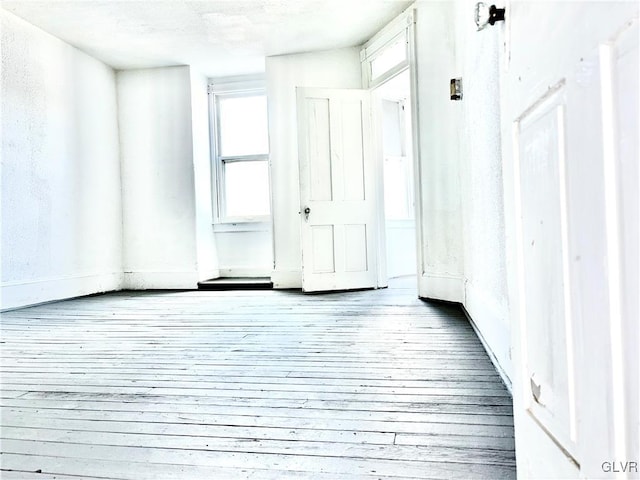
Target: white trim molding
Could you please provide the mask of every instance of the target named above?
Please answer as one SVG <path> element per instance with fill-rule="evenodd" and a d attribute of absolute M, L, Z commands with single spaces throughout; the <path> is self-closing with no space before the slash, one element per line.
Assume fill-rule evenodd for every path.
<path fill-rule="evenodd" d="M 508 307 L 499 304 L 491 298 L 479 287 L 467 281 L 465 285 L 465 300 L 463 305 L 466 313 L 475 331 L 506 386 L 511 391 L 512 366 L 510 349 L 511 345 L 511 332 L 508 322 Z"/>
<path fill-rule="evenodd" d="M 122 272 L 105 272 L 100 273 L 81 275 L 71 275 L 1 283 L 1 311 L 16 309 L 39 304 L 93 294 L 122 289 L 123 277 Z"/>
<path fill-rule="evenodd" d="M 198 281 L 200 282 L 219 278 L 221 275 L 221 271 L 218 269 L 212 269 L 214 270 L 203 271 L 199 271 L 198 274 Z"/>
<path fill-rule="evenodd" d="M 133 290 L 162 289 L 197 289 L 198 277 L 198 273 L 195 269 L 194 271 L 132 271 L 124 273 L 124 280 L 123 288 Z"/>
<path fill-rule="evenodd" d="M 419 278 L 419 296 L 423 298 L 439 300 L 451 302 L 463 303 L 464 297 L 464 281 L 462 277 L 458 276 L 443 274 L 433 274 L 423 273 Z"/>
<path fill-rule="evenodd" d="M 274 270 L 271 274 L 271 280 L 273 284 L 273 289 L 302 289 L 302 272 L 298 270 L 299 271 L 290 271 Z"/>

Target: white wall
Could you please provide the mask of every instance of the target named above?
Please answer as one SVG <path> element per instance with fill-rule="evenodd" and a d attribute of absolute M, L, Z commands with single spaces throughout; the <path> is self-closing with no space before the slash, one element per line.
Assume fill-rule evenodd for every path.
<path fill-rule="evenodd" d="M 421 231 L 423 249 L 419 291 L 421 297 L 461 302 L 464 295 L 463 270 L 464 266 L 460 172 L 460 165 L 456 134 L 460 105 L 449 99 L 449 79 L 454 76 L 455 64 L 454 2 L 417 1 L 415 36 L 418 80 L 417 89 L 419 141 L 420 155 L 417 174 L 421 187 L 422 202 L 418 207 L 418 225 Z"/>
<path fill-rule="evenodd" d="M 124 271 L 126 288 L 195 288 L 198 280 L 196 237 L 196 203 L 194 182 L 193 145 L 190 68 L 185 66 L 164 68 L 122 71 L 117 73 L 119 119 L 121 148 L 124 238 Z"/>
<path fill-rule="evenodd" d="M 458 134 L 455 140 L 459 146 L 463 215 L 464 261 L 465 290 L 464 304 L 486 345 L 507 377 L 511 376 L 510 343 L 510 332 L 508 314 L 504 212 L 502 169 L 500 99 L 500 74 L 503 58 L 504 31 L 500 24 L 493 28 L 478 31 L 473 19 L 475 0 L 458 0 L 455 4 L 456 56 L 455 75 L 463 78 L 463 100 L 457 103 L 460 111 Z"/>
<path fill-rule="evenodd" d="M 195 198 L 196 248 L 197 269 L 199 281 L 218 277 L 220 273 L 219 268 L 218 256 L 212 224 L 211 179 L 211 164 L 209 134 L 209 119 L 207 85 L 209 80 L 191 69 L 191 99 L 192 121 L 193 161 Z"/>
<path fill-rule="evenodd" d="M 272 194 L 272 211 L 274 223 L 274 239 L 275 269 L 271 276 L 275 288 L 301 288 L 301 263 L 299 182 L 297 140 L 296 107 L 296 87 L 361 88 L 361 77 L 359 48 L 348 48 L 338 50 L 271 57 L 266 58 L 267 93 L 269 104 L 270 153 L 271 162 Z"/>
<path fill-rule="evenodd" d="M 420 145 L 419 175 L 422 192 L 421 214 L 423 243 L 423 260 L 420 296 L 460 302 L 464 305 L 494 361 L 508 383 L 511 370 L 506 275 L 504 211 L 502 176 L 500 105 L 500 63 L 503 38 L 499 27 L 478 32 L 473 19 L 475 2 L 471 0 L 458 0 L 454 2 L 417 2 L 416 41 Z M 448 88 L 450 79 L 462 77 L 463 101 L 450 101 Z"/>
<path fill-rule="evenodd" d="M 1 90 L 2 166 L 2 309 L 11 308 L 53 300 L 120 288 L 122 270 L 120 177 L 115 74 L 111 68 L 7 12 L 0 9 L 2 56 Z"/>
<path fill-rule="evenodd" d="M 224 277 L 269 277 L 273 269 L 273 252 L 271 227 L 261 223 L 257 225 L 245 225 L 239 228 L 231 226 L 225 231 L 216 231 L 216 244 L 220 267 L 220 275 Z"/>

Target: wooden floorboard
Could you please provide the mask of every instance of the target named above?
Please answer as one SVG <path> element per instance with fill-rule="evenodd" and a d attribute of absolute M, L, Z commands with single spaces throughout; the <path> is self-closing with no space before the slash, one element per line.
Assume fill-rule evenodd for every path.
<path fill-rule="evenodd" d="M 417 299 L 412 282 L 404 280 L 382 290 L 306 296 L 298 292 L 262 291 L 123 292 L 80 298 L 1 314 L 0 418 L 0 478 L 5 479 L 250 479 L 368 479 L 515 478 L 512 401 L 463 313 L 456 306 L 428 304 Z"/>

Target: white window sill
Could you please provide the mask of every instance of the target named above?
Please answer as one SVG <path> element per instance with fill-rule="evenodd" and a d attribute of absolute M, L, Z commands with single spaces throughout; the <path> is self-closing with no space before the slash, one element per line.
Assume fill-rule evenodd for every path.
<path fill-rule="evenodd" d="M 239 221 L 237 222 L 226 222 L 213 224 L 213 229 L 215 233 L 242 232 L 271 232 L 271 221 Z"/>

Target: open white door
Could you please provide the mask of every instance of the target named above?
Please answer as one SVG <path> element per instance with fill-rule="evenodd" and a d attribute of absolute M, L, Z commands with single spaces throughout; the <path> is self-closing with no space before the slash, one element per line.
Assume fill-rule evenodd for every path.
<path fill-rule="evenodd" d="M 639 447 L 638 392 L 639 365 L 638 294 L 638 76 L 638 3 L 606 2 L 511 2 L 507 15 L 510 58 L 505 77 L 503 101 L 504 137 L 506 143 L 504 172 L 509 274 L 509 296 L 512 321 L 513 388 L 518 476 L 524 478 L 638 478 Z"/>
<path fill-rule="evenodd" d="M 308 292 L 370 288 L 378 287 L 378 240 L 380 236 L 376 164 L 372 141 L 372 123 L 370 93 L 365 90 L 347 90 L 299 88 L 297 94 L 300 183 L 303 291 Z"/>

